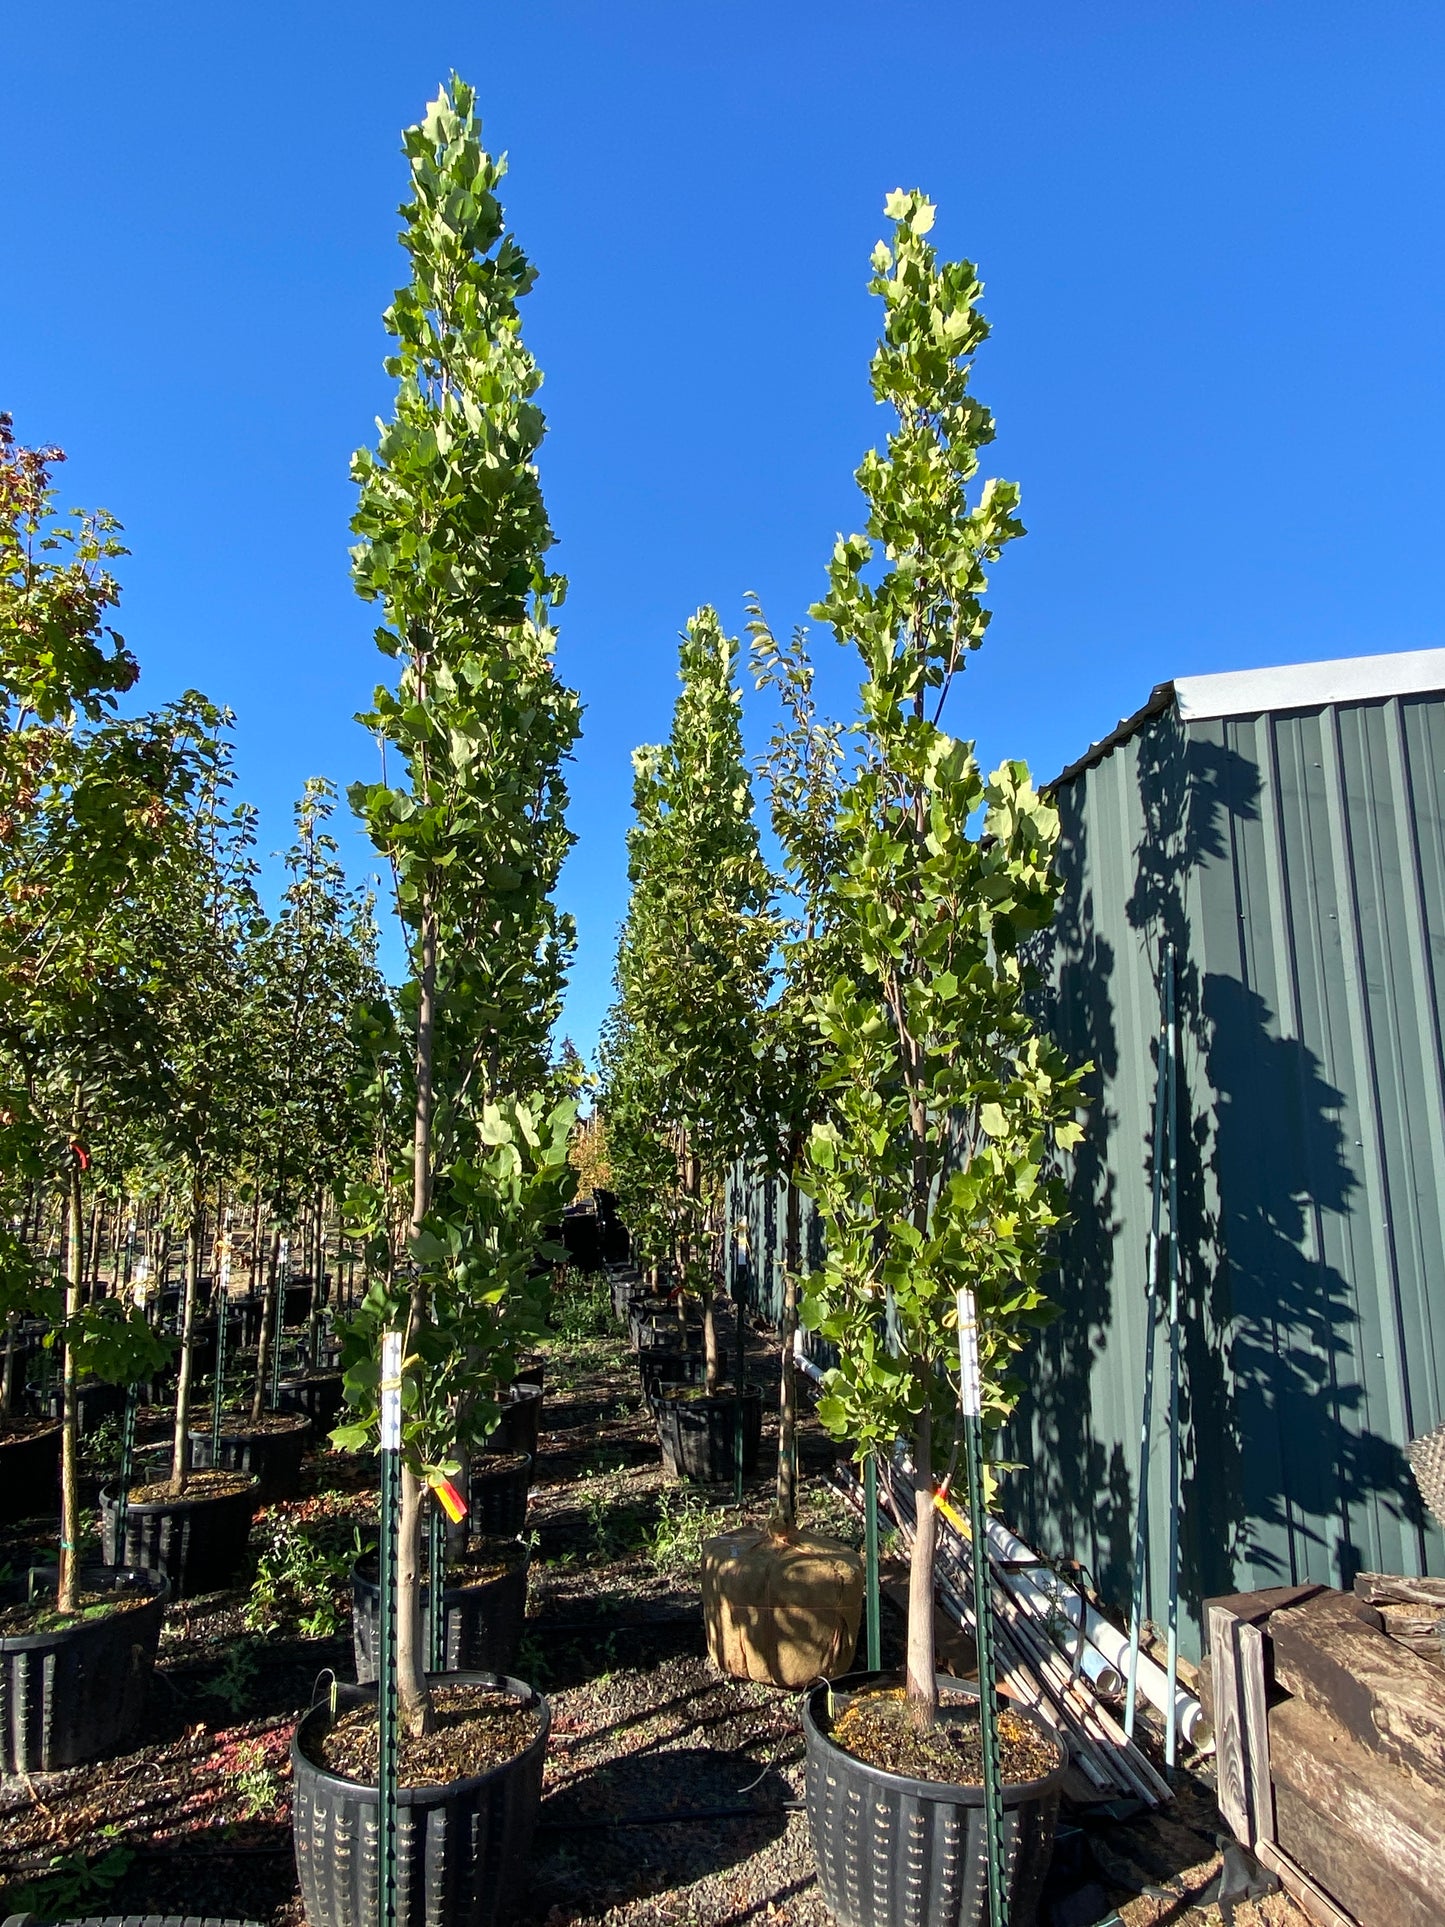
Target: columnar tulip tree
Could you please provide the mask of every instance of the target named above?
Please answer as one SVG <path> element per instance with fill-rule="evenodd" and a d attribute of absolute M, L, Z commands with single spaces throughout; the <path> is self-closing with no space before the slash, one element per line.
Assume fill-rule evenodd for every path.
<path fill-rule="evenodd" d="M 756 1128 L 761 1009 L 766 994 L 775 924 L 769 910 L 771 879 L 759 853 L 735 682 L 738 644 L 724 635 L 715 611 L 704 607 L 688 624 L 680 646 L 680 692 L 667 745 L 643 747 L 634 753 L 636 822 L 628 837 L 632 894 L 617 957 L 618 1008 L 606 1049 L 609 1084 L 605 1107 L 614 1172 L 627 1181 L 629 1140 L 642 1136 L 630 1158 L 652 1168 L 674 1201 L 676 1252 L 684 1282 L 703 1291 L 708 1335 L 707 1388 L 717 1384 L 717 1352 L 712 1313 L 716 1254 L 705 1250 L 706 1229 L 728 1165 L 749 1143 Z"/>
<path fill-rule="evenodd" d="M 551 899 L 568 843 L 562 768 L 579 731 L 579 703 L 554 675 L 552 617 L 566 586 L 544 563 L 553 539 L 534 464 L 545 422 L 533 398 L 542 378 L 521 340 L 518 306 L 535 273 L 506 226 L 496 192 L 506 166 L 483 149 L 473 90 L 454 79 L 404 137 L 412 184 L 401 237 L 412 272 L 387 314 L 397 401 L 374 450 L 356 456 L 355 586 L 385 613 L 377 644 L 401 665 L 398 688 L 379 688 L 369 717 L 386 755 L 382 781 L 353 788 L 352 800 L 392 871 L 412 971 L 401 997 L 409 1126 L 394 1173 L 410 1187 L 405 1250 L 378 1252 L 384 1269 L 347 1338 L 348 1391 L 363 1417 L 336 1437 L 354 1446 L 375 1435 L 380 1334 L 405 1330 L 402 1510 L 400 1532 L 399 1690 L 407 1730 L 424 1731 L 432 1719 L 419 1634 L 422 1508 L 426 1483 L 497 1417 L 496 1391 L 520 1336 L 539 1315 L 528 1286 L 542 1227 L 556 1219 L 573 1179 L 565 1152 L 575 1103 L 547 1104 L 547 1047 L 574 933 Z M 355 1197 L 355 1218 L 381 1246 L 389 1204 L 384 1183 Z M 378 1019 L 376 1041 L 386 1057 L 386 1023 Z"/>
<path fill-rule="evenodd" d="M 842 793 L 836 824 L 841 865 L 831 910 L 851 966 L 820 1004 L 831 1112 L 812 1132 L 809 1175 L 827 1236 L 826 1266 L 809 1284 L 801 1316 L 840 1349 L 818 1412 L 824 1425 L 862 1456 L 911 1437 L 918 1520 L 910 1583 L 907 1694 L 917 1724 L 934 1720 L 933 1580 L 938 1429 L 953 1437 L 959 1407 L 957 1293 L 966 1286 L 978 1295 L 987 1422 L 999 1423 L 1014 1397 L 1009 1365 L 1047 1308 L 1037 1282 L 1062 1203 L 1048 1169 L 1054 1147 L 1073 1141 L 1079 1080 L 1037 1030 L 1026 1009 L 1021 945 L 1052 917 L 1057 816 L 1014 761 L 983 777 L 970 747 L 940 727 L 951 685 L 987 630 L 986 569 L 1021 531 L 1017 487 L 994 479 L 971 491 L 993 418 L 968 390 L 972 356 L 987 334 L 972 264 L 938 261 L 928 240 L 935 209 L 919 192 L 895 192 L 886 203 L 894 237 L 874 250 L 872 290 L 884 302 L 883 336 L 872 362 L 873 394 L 898 414 L 884 454 L 870 451 L 856 475 L 868 506 L 866 532 L 838 540 L 827 595 L 813 612 L 863 659 L 861 762 Z"/>

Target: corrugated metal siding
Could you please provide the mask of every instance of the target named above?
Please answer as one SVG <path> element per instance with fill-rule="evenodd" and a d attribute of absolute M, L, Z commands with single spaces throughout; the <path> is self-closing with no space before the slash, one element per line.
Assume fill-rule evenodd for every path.
<path fill-rule="evenodd" d="M 1198 1643 L 1197 1601 L 1228 1588 L 1309 1579 L 1348 1584 L 1359 1568 L 1445 1572 L 1445 1543 L 1422 1517 L 1402 1448 L 1441 1417 L 1445 1356 L 1445 1078 L 1438 983 L 1445 958 L 1445 701 L 1427 696 L 1183 725 L 1168 712 L 1060 789 L 1066 893 L 1046 957 L 1049 1020 L 1066 1048 L 1097 1065 L 1088 1135 L 1072 1169 L 1074 1224 L 1062 1247 L 1057 1293 L 1065 1313 L 1038 1344 L 1016 1446 L 1028 1469 L 1014 1481 L 1013 1504 L 1042 1542 L 1088 1561 L 1106 1595 L 1127 1600 L 1146 1349 L 1144 1285 L 1161 944 L 1175 942 L 1181 1030 L 1181 1261 L 1186 1296 L 1183 1544 L 1185 1608 Z M 1150 1611 L 1162 1616 L 1168 1494 L 1161 1342 L 1158 1417 L 1150 1459 Z"/>

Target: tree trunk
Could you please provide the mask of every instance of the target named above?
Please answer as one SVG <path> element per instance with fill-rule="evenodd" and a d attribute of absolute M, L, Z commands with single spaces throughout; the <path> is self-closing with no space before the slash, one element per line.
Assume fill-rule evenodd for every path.
<path fill-rule="evenodd" d="M 12 1310 L 7 1317 L 3 1366 L 0 1370 L 0 1420 L 8 1421 L 12 1415 L 14 1400 L 14 1386 L 16 1354 L 20 1317 L 18 1310 Z"/>
<path fill-rule="evenodd" d="M 426 1682 L 420 1611 L 420 1565 L 424 1491 L 414 1473 L 404 1466 L 398 1559 L 397 1675 L 403 1729 L 414 1738 L 431 1730 L 435 1714 Z M 413 1242 L 421 1237 L 430 1204 L 433 1106 L 434 1044 L 437 926 L 435 912 L 427 902 L 421 915 L 422 959 L 416 1045 L 416 1101 L 413 1154 L 413 1195 L 410 1231 Z M 429 1321 L 429 1297 L 424 1273 L 419 1268 L 411 1289 L 408 1349 L 415 1349 L 420 1334 Z M 433 1611 L 441 1611 L 442 1574 L 431 1575 Z"/>
<path fill-rule="evenodd" d="M 907 1701 L 910 1720 L 918 1730 L 927 1730 L 935 1724 L 938 1704 L 934 1626 L 934 1572 L 937 1526 L 933 1500 L 931 1403 L 925 1391 L 925 1404 L 918 1421 L 913 1447 L 915 1516 L 916 1523 L 910 1568 L 907 1632 Z"/>
<path fill-rule="evenodd" d="M 279 1289 L 279 1255 L 282 1232 L 277 1224 L 272 1230 L 266 1273 L 258 1346 L 256 1374 L 252 1397 L 251 1424 L 259 1424 L 264 1414 L 267 1390 L 271 1374 L 277 1294 Z"/>
<path fill-rule="evenodd" d="M 178 1497 L 184 1492 L 189 1468 L 189 1425 L 192 1377 L 192 1352 L 200 1263 L 202 1216 L 202 1196 L 198 1179 L 193 1185 L 192 1210 L 186 1239 L 180 1358 L 176 1397 L 175 1425 L 169 1490 L 172 1496 Z"/>
<path fill-rule="evenodd" d="M 78 1410 L 76 1369 L 73 1349 L 68 1341 L 62 1348 L 62 1412 L 60 1561 L 57 1586 L 57 1610 L 64 1615 L 75 1612 L 78 1606 L 80 1517 L 78 1482 Z M 80 1313 L 84 1281 L 83 1206 L 79 1161 L 70 1174 L 65 1302 L 67 1327 Z"/>

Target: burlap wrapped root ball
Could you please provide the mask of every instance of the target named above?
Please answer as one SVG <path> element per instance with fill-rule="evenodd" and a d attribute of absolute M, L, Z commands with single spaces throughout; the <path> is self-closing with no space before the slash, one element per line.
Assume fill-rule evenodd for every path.
<path fill-rule="evenodd" d="M 704 1543 L 702 1561 L 702 1603 L 709 1655 L 716 1666 L 727 1675 L 799 1690 L 821 1677 L 834 1678 L 848 1671 L 853 1663 L 863 1605 L 864 1571 L 860 1556 L 840 1541 L 802 1531 L 785 1536 L 749 1527 L 724 1533 Z"/>

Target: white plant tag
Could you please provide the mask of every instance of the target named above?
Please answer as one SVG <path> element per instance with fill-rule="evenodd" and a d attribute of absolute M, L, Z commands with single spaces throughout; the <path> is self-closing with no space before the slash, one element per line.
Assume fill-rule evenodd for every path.
<path fill-rule="evenodd" d="M 982 1403 L 976 1303 L 974 1293 L 969 1288 L 960 1288 L 957 1295 L 959 1356 L 960 1364 L 960 1405 L 963 1416 L 976 1418 L 982 1416 Z"/>
<path fill-rule="evenodd" d="M 380 1391 L 380 1449 L 398 1451 L 401 1445 L 401 1379 L 403 1334 L 390 1331 L 383 1334 Z"/>

